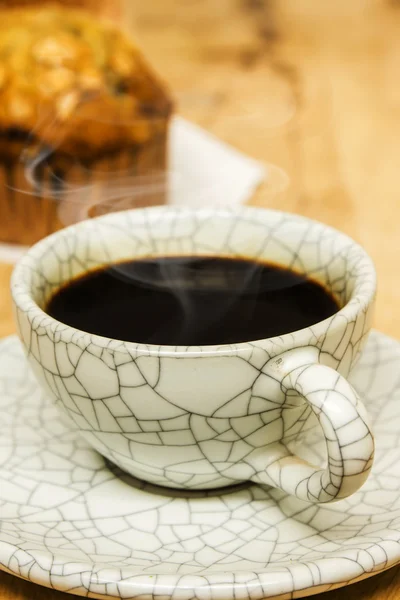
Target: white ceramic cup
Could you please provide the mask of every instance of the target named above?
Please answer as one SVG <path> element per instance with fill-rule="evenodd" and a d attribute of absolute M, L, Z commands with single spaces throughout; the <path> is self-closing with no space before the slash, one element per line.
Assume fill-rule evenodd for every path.
<path fill-rule="evenodd" d="M 362 248 L 341 233 L 319 223 L 295 215 L 255 208 L 187 210 L 162 207 L 117 213 L 78 224 L 57 233 L 35 245 L 16 266 L 12 279 L 12 292 L 19 333 L 34 373 L 51 398 L 66 412 L 89 443 L 112 462 L 136 477 L 164 486 L 198 490 L 230 485 L 248 480 L 270 485 L 310 502 L 330 502 L 353 494 L 365 482 L 373 462 L 374 444 L 364 406 L 346 379 L 359 357 L 369 333 L 376 286 L 374 266 Z M 103 338 L 55 321 L 45 311 L 47 301 L 62 284 L 91 269 L 114 262 L 143 257 L 179 254 L 247 257 L 268 261 L 302 272 L 321 282 L 339 302 L 341 309 L 331 317 L 308 328 L 277 337 L 230 345 L 195 347 L 154 346 Z M 326 438 L 327 458 L 326 465 L 313 466 L 290 452 L 288 444 L 318 421 Z"/>

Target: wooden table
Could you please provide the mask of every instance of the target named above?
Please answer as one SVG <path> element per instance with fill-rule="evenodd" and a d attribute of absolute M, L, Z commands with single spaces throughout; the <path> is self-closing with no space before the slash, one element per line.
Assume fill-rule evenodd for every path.
<path fill-rule="evenodd" d="M 400 285 L 397 280 L 400 239 L 399 165 L 400 161 L 400 88 L 397 84 L 400 71 L 400 0 L 394 0 L 283 0 L 126 0 L 126 24 L 134 27 L 140 43 L 153 63 L 175 91 L 183 114 L 250 155 L 281 167 L 290 177 L 290 186 L 278 192 L 278 185 L 261 189 L 251 201 L 255 204 L 293 211 L 324 221 L 347 232 L 364 245 L 376 262 L 380 288 L 375 325 L 383 332 L 400 337 L 400 319 L 396 317 L 400 304 Z M 368 600 L 398 600 L 400 596 L 400 571 L 399 567 L 348 588 L 316 596 L 316 600 L 343 600 L 350 597 Z M 0 600 L 68 599 L 67 595 L 42 588 L 0 573 Z M 0 337 L 14 332 L 8 294 L 5 290 L 0 296 Z M 0 289 L 7 290 L 11 267 L 0 264 Z"/>

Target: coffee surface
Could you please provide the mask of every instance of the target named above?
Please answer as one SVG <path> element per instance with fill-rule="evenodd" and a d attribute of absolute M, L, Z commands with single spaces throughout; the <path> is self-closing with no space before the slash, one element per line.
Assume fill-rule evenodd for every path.
<path fill-rule="evenodd" d="M 119 340 L 160 345 L 210 345 L 236 343 L 270 337 L 295 331 L 314 324 L 330 316 L 339 310 L 337 302 L 320 284 L 293 271 L 272 264 L 243 259 L 219 257 L 189 257 L 148 258 L 119 263 L 86 273 L 63 286 L 51 297 L 45 311 L 57 320 L 84 331 Z"/>

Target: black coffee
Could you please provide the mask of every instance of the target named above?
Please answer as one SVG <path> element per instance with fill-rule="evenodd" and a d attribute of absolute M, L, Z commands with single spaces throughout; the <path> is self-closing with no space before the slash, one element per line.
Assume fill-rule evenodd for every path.
<path fill-rule="evenodd" d="M 46 308 L 47 313 L 59 321 L 84 331 L 120 340 L 160 345 L 207 345 L 237 343 L 275 336 L 298 330 L 323 320 L 339 310 L 338 304 L 320 284 L 290 270 L 266 263 L 219 257 L 162 257 L 136 260 L 117 264 L 89 272 L 60 288 L 50 300 Z"/>

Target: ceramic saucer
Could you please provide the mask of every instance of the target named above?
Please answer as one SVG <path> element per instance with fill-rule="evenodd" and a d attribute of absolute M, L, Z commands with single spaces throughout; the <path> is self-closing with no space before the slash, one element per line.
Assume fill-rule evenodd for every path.
<path fill-rule="evenodd" d="M 377 445 L 377 453 L 372 475 L 362 489 L 351 498 L 328 506 L 309 505 L 275 490 L 249 485 L 207 493 L 182 493 L 146 485 L 123 474 L 104 462 L 60 417 L 57 411 L 41 393 L 27 366 L 18 339 L 9 337 L 0 344 L 0 567 L 6 571 L 39 584 L 79 595 L 102 598 L 216 599 L 298 598 L 345 585 L 388 568 L 400 560 L 400 343 L 374 332 L 351 380 L 364 398 L 373 422 Z M 317 463 L 324 460 L 324 449 L 317 432 L 298 445 L 305 457 Z"/>

